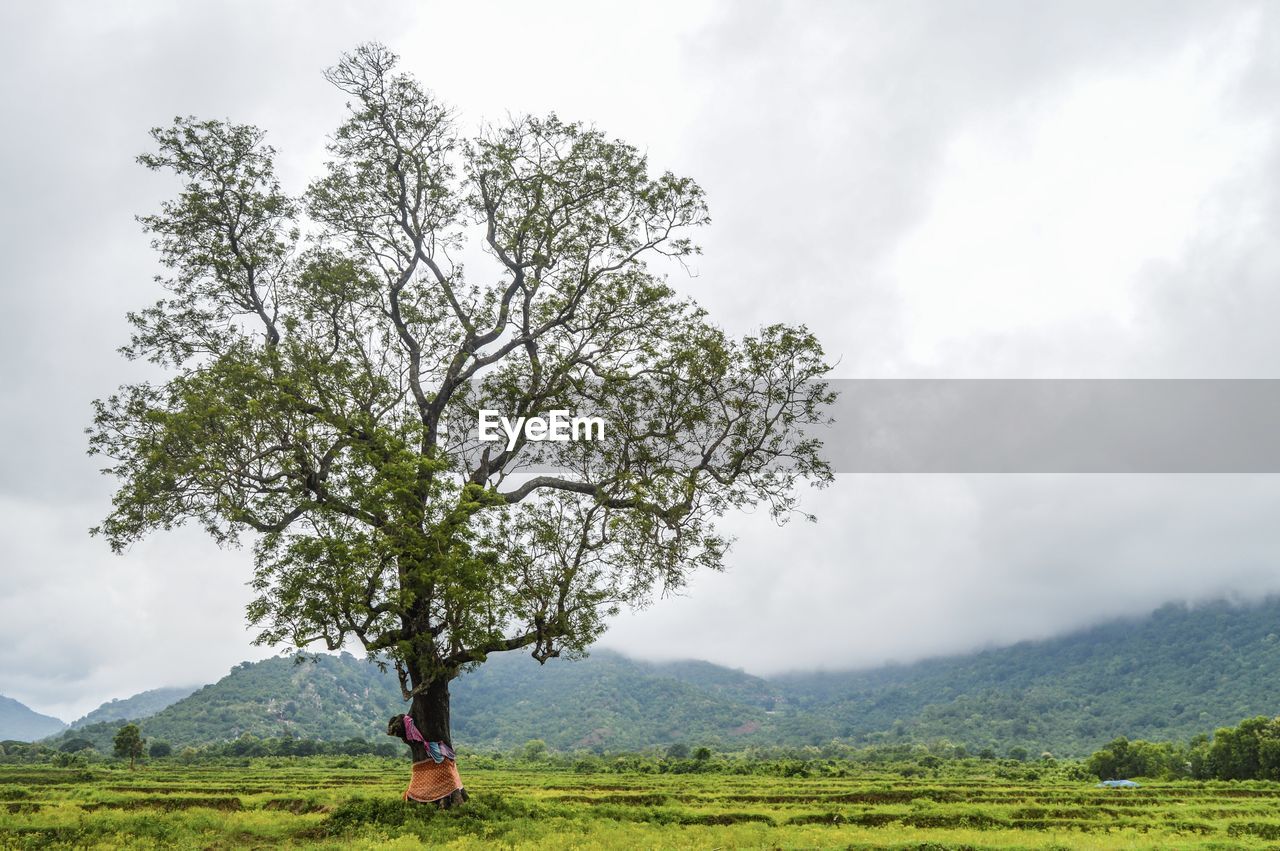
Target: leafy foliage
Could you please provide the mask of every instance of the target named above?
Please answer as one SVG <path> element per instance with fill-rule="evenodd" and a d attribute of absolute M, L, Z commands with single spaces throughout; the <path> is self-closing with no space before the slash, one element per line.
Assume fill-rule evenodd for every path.
<path fill-rule="evenodd" d="M 1121 737 L 1091 755 L 1087 763 L 1088 769 L 1102 778 L 1139 776 L 1171 778 L 1182 777 L 1223 780 L 1280 780 L 1280 717 L 1257 716 L 1243 720 L 1237 725 L 1218 728 L 1211 737 L 1201 734 L 1194 737 L 1185 745 L 1166 742 L 1129 741 Z"/>
<path fill-rule="evenodd" d="M 720 569 L 728 543 L 715 524 L 727 511 L 762 504 L 780 521 L 793 512 L 797 483 L 828 484 L 832 474 L 804 427 L 824 422 L 831 400 L 821 345 L 805 328 L 773 324 L 739 340 L 729 337 L 649 264 L 686 261 L 698 251 L 691 232 L 709 221 L 703 190 L 690 178 L 652 171 L 638 148 L 556 115 L 512 117 L 468 138 L 459 134 L 449 109 L 396 66 L 398 59 L 381 45 L 364 45 L 342 59 L 326 76 L 348 99 L 349 114 L 331 138 L 326 169 L 298 198 L 286 193 L 275 174 L 274 153 L 258 127 L 184 117 L 152 133 L 156 148 L 138 159 L 183 180 L 182 193 L 142 220 L 165 267 L 165 298 L 130 316 L 135 332 L 124 353 L 165 367 L 167 381 L 129 385 L 97 404 L 89 445 L 120 483 L 110 514 L 97 529 L 117 550 L 153 531 L 194 520 L 222 544 L 253 534 L 257 596 L 248 611 L 261 643 L 303 648 L 319 641 L 333 651 L 356 639 L 372 657 L 393 662 L 407 695 L 425 695 L 413 710 L 431 735 L 449 738 L 445 683 L 492 653 L 527 648 L 539 660 L 582 653 L 621 605 L 645 605 L 655 588 L 678 588 L 696 568 Z M 610 425 L 606 440 L 491 446 L 470 427 L 480 407 L 531 416 L 564 409 L 600 416 Z M 473 273 L 453 260 L 467 244 L 483 251 L 490 268 Z M 530 465 L 558 472 L 529 476 Z"/>

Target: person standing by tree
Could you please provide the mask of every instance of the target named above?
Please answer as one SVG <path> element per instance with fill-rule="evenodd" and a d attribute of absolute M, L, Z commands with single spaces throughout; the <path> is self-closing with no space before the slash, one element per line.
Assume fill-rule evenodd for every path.
<path fill-rule="evenodd" d="M 326 77 L 349 98 L 349 115 L 330 140 L 327 170 L 298 199 L 282 191 L 260 129 L 187 117 L 152 132 L 157 148 L 139 161 L 183 178 L 183 193 L 143 220 L 168 270 L 165 298 L 130 316 L 135 332 L 123 352 L 172 370 L 167 382 L 131 384 L 97 405 L 89 450 L 113 460 L 105 471 L 121 480 L 109 517 L 96 529 L 117 551 L 153 530 L 194 520 L 221 544 L 253 533 L 256 594 L 247 614 L 262 644 L 338 649 L 354 638 L 374 660 L 395 667 L 409 711 L 388 725 L 424 761 L 404 717 L 432 753 L 451 752 L 449 683 L 492 653 L 527 649 L 535 660 L 581 655 L 622 605 L 643 605 L 656 589 L 678 589 L 695 569 L 722 569 L 729 542 L 715 524 L 726 512 L 763 504 L 780 523 L 795 512 L 797 483 L 827 484 L 832 476 L 806 426 L 824 423 L 832 399 L 821 345 L 806 328 L 775 324 L 734 340 L 667 284 L 652 262 L 685 262 L 699 251 L 689 233 L 709 221 L 702 189 L 690 178 L 653 173 L 636 148 L 555 116 L 512 118 L 464 138 L 447 108 L 397 67 L 395 54 L 373 43 L 344 56 Z M 526 419 L 564 411 L 589 413 L 609 424 L 605 440 L 539 441 L 529 426 L 509 441 L 485 442 L 473 426 L 487 409 Z M 455 260 L 466 250 L 490 263 L 478 273 Z"/>

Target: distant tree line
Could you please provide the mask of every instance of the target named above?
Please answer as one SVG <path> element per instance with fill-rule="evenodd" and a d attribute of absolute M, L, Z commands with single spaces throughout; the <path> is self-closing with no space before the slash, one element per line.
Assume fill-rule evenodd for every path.
<path fill-rule="evenodd" d="M 797 776 L 842 776 L 849 773 L 882 773 L 900 776 L 941 776 L 978 770 L 1011 780 L 1035 780 L 1053 776 L 1066 780 L 1137 778 L 1280 781 L 1280 717 L 1258 716 L 1208 734 L 1199 734 L 1185 744 L 1116 738 L 1083 761 L 1058 759 L 1046 752 L 1034 758 L 1020 747 L 1010 748 L 1002 758 L 988 748 L 975 752 L 943 740 L 929 744 L 902 744 L 857 747 L 834 741 L 822 746 L 750 747 L 726 750 L 680 743 L 637 751 L 604 752 L 552 750 L 542 739 L 532 739 L 507 751 L 489 750 L 465 753 L 468 763 L 478 768 L 529 767 L 584 773 L 716 773 Z M 378 742 L 355 737 L 340 741 L 246 735 L 228 741 L 177 748 L 162 740 L 144 740 L 134 725 L 123 726 L 114 753 L 118 759 L 173 759 L 187 762 L 268 757 L 400 757 L 403 746 L 396 741 Z M 51 744 L 0 741 L 0 762 L 50 762 L 68 767 L 108 760 L 108 755 L 87 738 L 70 738 Z"/>
<path fill-rule="evenodd" d="M 855 748 L 835 741 L 823 746 L 737 748 L 731 751 L 680 742 L 638 751 L 597 752 L 552 750 L 542 739 L 533 739 L 507 750 L 462 751 L 462 759 L 474 769 L 519 769 L 586 774 L 689 774 L 698 773 L 788 777 L 836 777 L 881 775 L 887 778 L 967 776 L 977 772 L 1011 781 L 1031 782 L 1042 779 L 1082 780 L 1088 777 L 1079 761 L 1057 761 L 1048 753 L 1033 761 L 1018 752 L 1000 759 L 991 754 L 970 754 L 963 748 L 944 742 L 927 745 L 898 745 Z M 354 738 L 338 743 L 287 737 L 259 738 L 249 734 L 227 742 L 178 748 L 159 740 L 144 741 L 150 759 L 191 763 L 246 763 L 250 758 L 286 759 L 299 757 L 342 760 L 400 758 L 400 742 L 372 742 Z M 108 751 L 100 751 L 87 738 L 64 740 L 55 748 L 46 743 L 0 742 L 0 762 L 40 762 L 75 768 L 88 768 L 108 764 L 124 765 L 129 751 L 122 752 L 113 763 Z M 124 740 L 133 741 L 132 734 L 125 734 Z"/>
<path fill-rule="evenodd" d="M 142 758 L 161 759 L 170 758 L 189 761 L 228 757 L 359 756 L 393 757 L 402 755 L 403 745 L 393 741 L 380 742 L 354 738 L 338 741 L 329 741 L 288 737 L 260 738 L 249 733 L 228 741 L 177 748 L 163 740 L 143 738 L 137 725 L 127 723 L 118 730 L 109 751 L 100 748 L 92 739 L 77 737 L 50 743 L 6 740 L 0 743 L 0 762 L 51 762 L 62 765 L 81 765 L 104 760 L 111 756 L 134 763 Z"/>
<path fill-rule="evenodd" d="M 1208 780 L 1280 780 L 1280 717 L 1258 716 L 1241 721 L 1237 726 L 1218 728 L 1212 737 L 1200 733 L 1186 744 L 1164 742 L 1130 741 L 1123 737 L 1117 738 L 1090 756 L 1086 762 L 1088 770 L 1102 779 L 1115 779 L 1136 777 L 1185 778 Z"/>

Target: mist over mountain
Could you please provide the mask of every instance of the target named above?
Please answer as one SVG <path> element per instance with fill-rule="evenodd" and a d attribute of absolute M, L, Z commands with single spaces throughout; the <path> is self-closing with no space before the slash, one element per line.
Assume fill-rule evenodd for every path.
<path fill-rule="evenodd" d="M 67 727 L 66 723 L 59 719 L 36 712 L 15 699 L 0 695 L 0 740 L 8 740 L 31 741 L 49 736 Z"/>
<path fill-rule="evenodd" d="M 1065 756 L 1084 755 L 1115 737 L 1183 740 L 1257 714 L 1280 715 L 1280 599 L 1252 605 L 1165 606 L 1145 618 L 1118 621 L 1058 638 L 914 664 L 843 673 L 796 673 L 766 679 L 698 660 L 652 664 L 600 649 L 581 661 L 554 659 L 542 666 L 522 654 L 499 654 L 452 684 L 454 741 L 474 749 L 508 749 L 538 737 L 555 749 L 613 751 L 681 743 L 730 749 L 756 745 L 883 744 L 942 741 L 1002 753 L 1013 747 Z M 225 677 L 141 719 L 144 736 L 179 746 L 234 739 L 241 736 L 382 740 L 387 717 L 404 709 L 394 676 L 351 654 L 325 655 L 300 664 L 284 657 L 238 665 Z M 117 708 L 145 705 L 159 690 L 105 705 L 54 739 L 86 738 L 105 750 L 120 720 Z"/>
<path fill-rule="evenodd" d="M 71 730 L 101 722 L 141 718 L 152 716 L 170 705 L 194 692 L 199 686 L 194 686 L 160 688 L 148 690 L 123 699 L 114 699 L 103 704 L 70 724 Z"/>
<path fill-rule="evenodd" d="M 1192 607 L 1166 605 L 1147 617 L 1117 621 L 1063 637 L 955 657 L 851 673 L 795 674 L 772 679 L 802 717 L 823 719 L 812 738 L 836 737 L 865 742 L 946 739 L 958 743 L 999 747 L 1017 745 L 1063 753 L 1084 753 L 1119 735 L 1135 738 L 1182 740 L 1253 715 L 1280 715 L 1280 601 L 1243 606 L 1222 602 Z"/>

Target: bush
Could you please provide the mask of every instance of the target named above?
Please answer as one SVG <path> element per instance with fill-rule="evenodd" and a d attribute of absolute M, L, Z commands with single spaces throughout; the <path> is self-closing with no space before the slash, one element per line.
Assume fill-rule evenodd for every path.
<path fill-rule="evenodd" d="M 523 759 L 531 761 L 544 761 L 548 756 L 548 748 L 546 742 L 541 739 L 531 739 L 526 742 L 521 750 L 521 755 Z"/>
<path fill-rule="evenodd" d="M 53 765 L 60 767 L 83 767 L 87 765 L 87 759 L 84 752 L 56 752 L 53 757 Z"/>
<path fill-rule="evenodd" d="M 324 821 L 322 831 L 331 836 L 345 834 L 370 825 L 407 828 L 424 837 L 428 835 L 438 843 L 442 831 L 451 827 L 462 833 L 482 833 L 487 839 L 492 838 L 495 824 L 509 830 L 509 823 L 517 819 L 539 816 L 538 808 L 522 801 L 484 794 L 472 795 L 465 806 L 443 810 L 434 806 L 382 798 L 353 798 L 337 806 Z"/>

